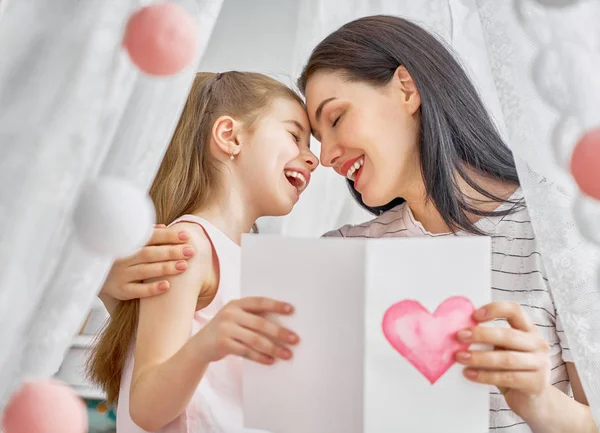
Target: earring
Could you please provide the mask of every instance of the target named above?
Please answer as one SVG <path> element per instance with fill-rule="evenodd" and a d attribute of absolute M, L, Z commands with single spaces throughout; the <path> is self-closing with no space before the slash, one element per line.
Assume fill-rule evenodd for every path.
<path fill-rule="evenodd" d="M 234 154 L 232 154 L 234 153 L 230 154 L 230 160 L 232 160 L 232 162 L 235 158 Z"/>

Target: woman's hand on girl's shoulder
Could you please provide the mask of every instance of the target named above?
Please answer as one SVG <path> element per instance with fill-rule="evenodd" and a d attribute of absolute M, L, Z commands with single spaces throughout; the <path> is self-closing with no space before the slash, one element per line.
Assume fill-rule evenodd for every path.
<path fill-rule="evenodd" d="M 121 259 L 115 261 L 99 294 L 110 313 L 118 301 L 147 297 L 160 294 L 168 290 L 170 286 L 168 281 L 161 278 L 179 274 L 187 270 L 187 260 L 194 256 L 194 249 L 186 243 L 190 238 L 189 233 L 176 225 L 169 228 L 163 225 L 156 225 L 151 238 L 145 246 L 129 257 Z M 156 279 L 145 284 L 144 280 Z"/>
<path fill-rule="evenodd" d="M 248 297 L 229 302 L 194 338 L 198 341 L 199 349 L 205 354 L 208 362 L 217 361 L 229 355 L 237 355 L 256 362 L 269 365 L 277 359 L 289 360 L 292 356 L 292 352 L 289 347 L 298 343 L 299 337 L 293 332 L 264 317 L 263 314 L 269 314 L 289 315 L 293 313 L 293 307 L 288 304 L 268 298 L 260 297 Z"/>

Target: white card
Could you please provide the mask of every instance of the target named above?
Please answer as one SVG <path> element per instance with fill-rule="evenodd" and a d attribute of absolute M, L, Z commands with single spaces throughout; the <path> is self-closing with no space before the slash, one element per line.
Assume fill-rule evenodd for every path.
<path fill-rule="evenodd" d="M 244 374 L 244 414 L 246 426 L 281 433 L 382 433 L 404 431 L 415 433 L 439 431 L 446 433 L 480 433 L 488 430 L 489 390 L 487 386 L 470 383 L 462 377 L 461 367 L 455 364 L 431 383 L 432 377 L 440 373 L 441 367 L 424 367 L 413 359 L 427 374 L 422 374 L 409 360 L 418 350 L 402 356 L 403 344 L 423 350 L 410 335 L 395 336 L 396 329 L 401 335 L 415 323 L 401 322 L 412 316 L 404 311 L 413 299 L 429 312 L 420 316 L 426 323 L 439 305 L 448 298 L 446 322 L 452 321 L 452 305 L 471 302 L 475 308 L 491 301 L 490 241 L 485 237 L 403 238 L 376 240 L 342 239 L 289 239 L 266 236 L 245 236 L 242 245 L 242 296 L 268 296 L 291 303 L 297 309 L 293 316 L 281 319 L 281 323 L 298 333 L 301 339 L 292 361 L 278 361 L 273 367 L 246 362 Z M 431 323 L 422 326 L 430 335 L 441 327 L 433 318 Z"/>
<path fill-rule="evenodd" d="M 365 244 L 359 241 L 343 240 L 285 239 L 267 236 L 245 236 L 242 245 L 242 296 L 265 296 L 283 300 L 295 305 L 295 314 L 279 321 L 300 335 L 301 340 L 292 360 L 279 362 L 272 366 L 264 366 L 249 362 L 245 363 L 244 378 L 244 419 L 247 427 L 260 428 L 276 433 L 361 433 L 363 421 L 363 390 L 364 300 L 363 296 L 364 280 Z"/>
<path fill-rule="evenodd" d="M 491 302 L 491 249 L 489 237 L 468 237 L 443 238 L 404 238 L 400 240 L 371 240 L 367 247 L 366 281 L 365 364 L 365 398 L 364 403 L 365 433 L 409 432 L 481 433 L 489 430 L 489 387 L 467 381 L 463 376 L 463 366 L 455 363 L 439 377 L 433 384 L 396 350 L 384 335 L 382 319 L 388 309 L 399 302 L 415 300 L 432 314 L 445 300 L 461 302 L 470 301 L 477 308 Z M 438 329 L 433 326 L 432 332 L 440 333 L 454 339 L 455 333 L 442 321 Z M 430 360 L 428 373 L 435 377 L 444 370 L 445 364 L 433 365 Z M 428 314 L 421 326 L 431 323 Z M 416 306 L 403 302 L 411 310 Z M 410 320 L 403 324 L 406 329 L 410 324 Z"/>

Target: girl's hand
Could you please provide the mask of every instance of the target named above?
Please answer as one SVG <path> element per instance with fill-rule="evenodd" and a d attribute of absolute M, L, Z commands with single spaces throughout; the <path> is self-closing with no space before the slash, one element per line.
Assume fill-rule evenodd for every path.
<path fill-rule="evenodd" d="M 116 300 L 128 300 L 157 295 L 169 289 L 169 282 L 159 278 L 182 273 L 187 269 L 187 260 L 193 256 L 194 252 L 191 246 L 184 244 L 190 238 L 187 233 L 176 226 L 168 228 L 163 225 L 156 225 L 148 244 L 131 256 L 115 261 L 99 294 L 101 298 Z M 149 283 L 143 281 L 156 278 L 160 279 Z"/>
<path fill-rule="evenodd" d="M 495 346 L 493 350 L 485 351 L 478 350 L 457 352 L 456 361 L 469 367 L 464 370 L 465 377 L 474 382 L 495 385 L 504 396 L 508 404 L 513 411 L 527 421 L 532 415 L 540 398 L 550 387 L 550 372 L 549 345 L 539 334 L 535 325 L 527 316 L 519 304 L 510 302 L 494 302 L 481 308 L 474 313 L 473 318 L 476 322 L 486 322 L 496 319 L 506 319 L 512 328 L 478 326 L 457 332 L 457 339 L 464 343 L 472 344 L 476 343 Z"/>
<path fill-rule="evenodd" d="M 260 297 L 248 297 L 228 303 L 195 337 L 199 340 L 202 352 L 206 354 L 208 362 L 218 361 L 228 355 L 237 355 L 262 364 L 272 364 L 277 358 L 286 360 L 292 358 L 292 353 L 286 346 L 295 344 L 300 340 L 296 334 L 260 316 L 269 313 L 288 315 L 293 312 L 293 306 L 272 299 Z"/>

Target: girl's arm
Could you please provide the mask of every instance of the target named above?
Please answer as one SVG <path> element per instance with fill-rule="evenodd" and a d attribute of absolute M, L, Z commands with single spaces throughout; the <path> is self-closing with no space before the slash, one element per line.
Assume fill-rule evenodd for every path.
<path fill-rule="evenodd" d="M 190 339 L 193 316 L 199 296 L 210 296 L 216 281 L 213 263 L 212 246 L 204 233 L 197 226 L 181 223 L 190 235 L 190 243 L 197 253 L 189 261 L 189 268 L 185 273 L 169 278 L 171 289 L 162 295 L 141 299 L 140 307 L 133 376 L 130 391 L 130 415 L 133 421 L 144 430 L 153 431 L 160 429 L 185 411 L 209 363 L 230 355 L 238 355 L 259 363 L 272 364 L 276 358 L 289 359 L 292 353 L 285 346 L 298 342 L 298 336 L 262 317 L 264 313 L 292 314 L 292 306 L 271 299 L 263 298 L 245 298 L 230 302 L 196 335 Z"/>
<path fill-rule="evenodd" d="M 141 299 L 136 342 L 134 370 L 130 390 L 130 415 L 133 421 L 145 430 L 154 431 L 166 425 L 184 411 L 201 379 L 208 364 L 208 358 L 198 345 L 198 339 L 190 339 L 193 317 L 199 296 L 209 288 L 214 277 L 212 247 L 207 237 L 199 228 L 186 223 L 176 224 L 185 229 L 190 235 L 189 242 L 195 250 L 195 255 L 188 262 L 188 270 L 182 274 L 166 278 L 170 284 L 170 290 L 160 295 Z"/>

